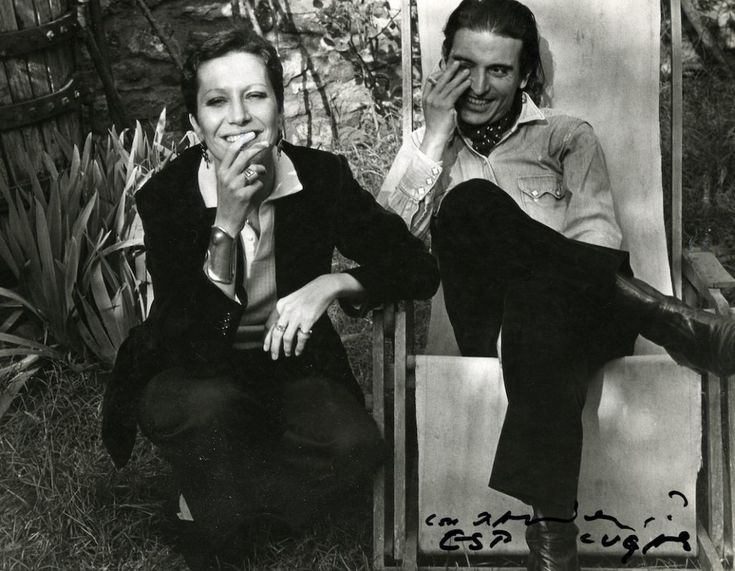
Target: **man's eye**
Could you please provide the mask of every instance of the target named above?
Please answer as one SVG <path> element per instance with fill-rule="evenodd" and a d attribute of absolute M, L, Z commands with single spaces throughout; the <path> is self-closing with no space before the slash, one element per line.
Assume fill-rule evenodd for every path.
<path fill-rule="evenodd" d="M 494 77 L 499 78 L 506 77 L 510 72 L 511 71 L 507 68 L 501 67 L 491 67 L 489 70 L 490 75 Z"/>

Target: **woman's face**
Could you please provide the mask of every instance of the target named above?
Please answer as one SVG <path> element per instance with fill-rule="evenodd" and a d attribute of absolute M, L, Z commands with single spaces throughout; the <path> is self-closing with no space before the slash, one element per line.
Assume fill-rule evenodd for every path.
<path fill-rule="evenodd" d="M 190 121 L 200 140 L 204 142 L 216 161 L 220 161 L 231 144 L 246 133 L 254 133 L 255 137 L 244 146 L 248 147 L 259 142 L 267 142 L 271 148 L 277 141 L 280 118 L 276 96 L 263 61 L 258 55 L 242 52 L 232 52 L 225 55 L 202 63 L 197 71 L 198 88 L 196 117 L 190 114 Z M 262 153 L 258 156 L 270 156 L 270 153 Z"/>

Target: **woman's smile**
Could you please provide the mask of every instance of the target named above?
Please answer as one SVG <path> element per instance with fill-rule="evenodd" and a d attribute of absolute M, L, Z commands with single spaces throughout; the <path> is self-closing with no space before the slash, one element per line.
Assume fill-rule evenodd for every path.
<path fill-rule="evenodd" d="M 250 142 L 256 138 L 258 133 L 254 131 L 248 131 L 246 132 L 224 136 L 224 138 L 227 142 L 231 144 L 237 142 L 235 141 L 240 141 L 243 145 Z"/>

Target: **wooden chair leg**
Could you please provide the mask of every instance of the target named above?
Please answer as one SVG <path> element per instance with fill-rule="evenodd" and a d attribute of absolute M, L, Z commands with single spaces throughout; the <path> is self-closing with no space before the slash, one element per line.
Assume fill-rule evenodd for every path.
<path fill-rule="evenodd" d="M 393 496 L 394 530 L 394 556 L 397 561 L 403 561 L 405 553 L 406 529 L 406 473 L 407 469 L 406 452 L 406 429 L 407 425 L 406 404 L 406 366 L 407 359 L 406 328 L 407 324 L 405 312 L 401 311 L 396 314 L 394 356 L 395 369 L 394 374 L 394 451 L 394 491 Z"/>
<path fill-rule="evenodd" d="M 385 395 L 386 339 L 384 327 L 386 317 L 385 310 L 373 312 L 373 341 L 372 354 L 373 358 L 372 407 L 373 416 L 383 436 L 385 437 Z M 385 547 L 385 523 L 386 519 L 385 508 L 385 468 L 381 467 L 375 476 L 373 491 L 373 569 L 380 570 L 384 569 Z"/>
<path fill-rule="evenodd" d="M 726 506 L 727 518 L 726 523 L 725 556 L 729 561 L 731 568 L 735 563 L 735 376 L 732 376 L 727 379 L 725 388 L 727 395 L 726 399 L 727 405 L 726 429 L 725 433 L 727 441 L 726 443 L 727 459 L 725 466 L 728 477 L 726 484 Z"/>
<path fill-rule="evenodd" d="M 705 378 L 706 412 L 706 426 L 707 482 L 708 495 L 707 502 L 708 511 L 707 524 L 708 537 L 718 553 L 722 553 L 724 544 L 724 523 L 725 517 L 724 506 L 725 478 L 723 458 L 723 444 L 721 408 L 722 396 L 720 379 L 708 374 Z"/>
<path fill-rule="evenodd" d="M 723 565 L 717 550 L 705 528 L 700 522 L 698 522 L 697 537 L 699 552 L 699 558 L 700 568 L 704 571 L 724 571 Z"/>

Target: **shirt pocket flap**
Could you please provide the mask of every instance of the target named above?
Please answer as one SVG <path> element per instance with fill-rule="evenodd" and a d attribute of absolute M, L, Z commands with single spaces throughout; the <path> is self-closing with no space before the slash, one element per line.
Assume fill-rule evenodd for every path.
<path fill-rule="evenodd" d="M 554 175 L 536 175 L 532 176 L 518 177 L 518 185 L 521 192 L 533 199 L 538 199 L 544 195 L 548 195 L 559 200 L 565 196 L 565 189 L 563 188 L 561 179 Z"/>

